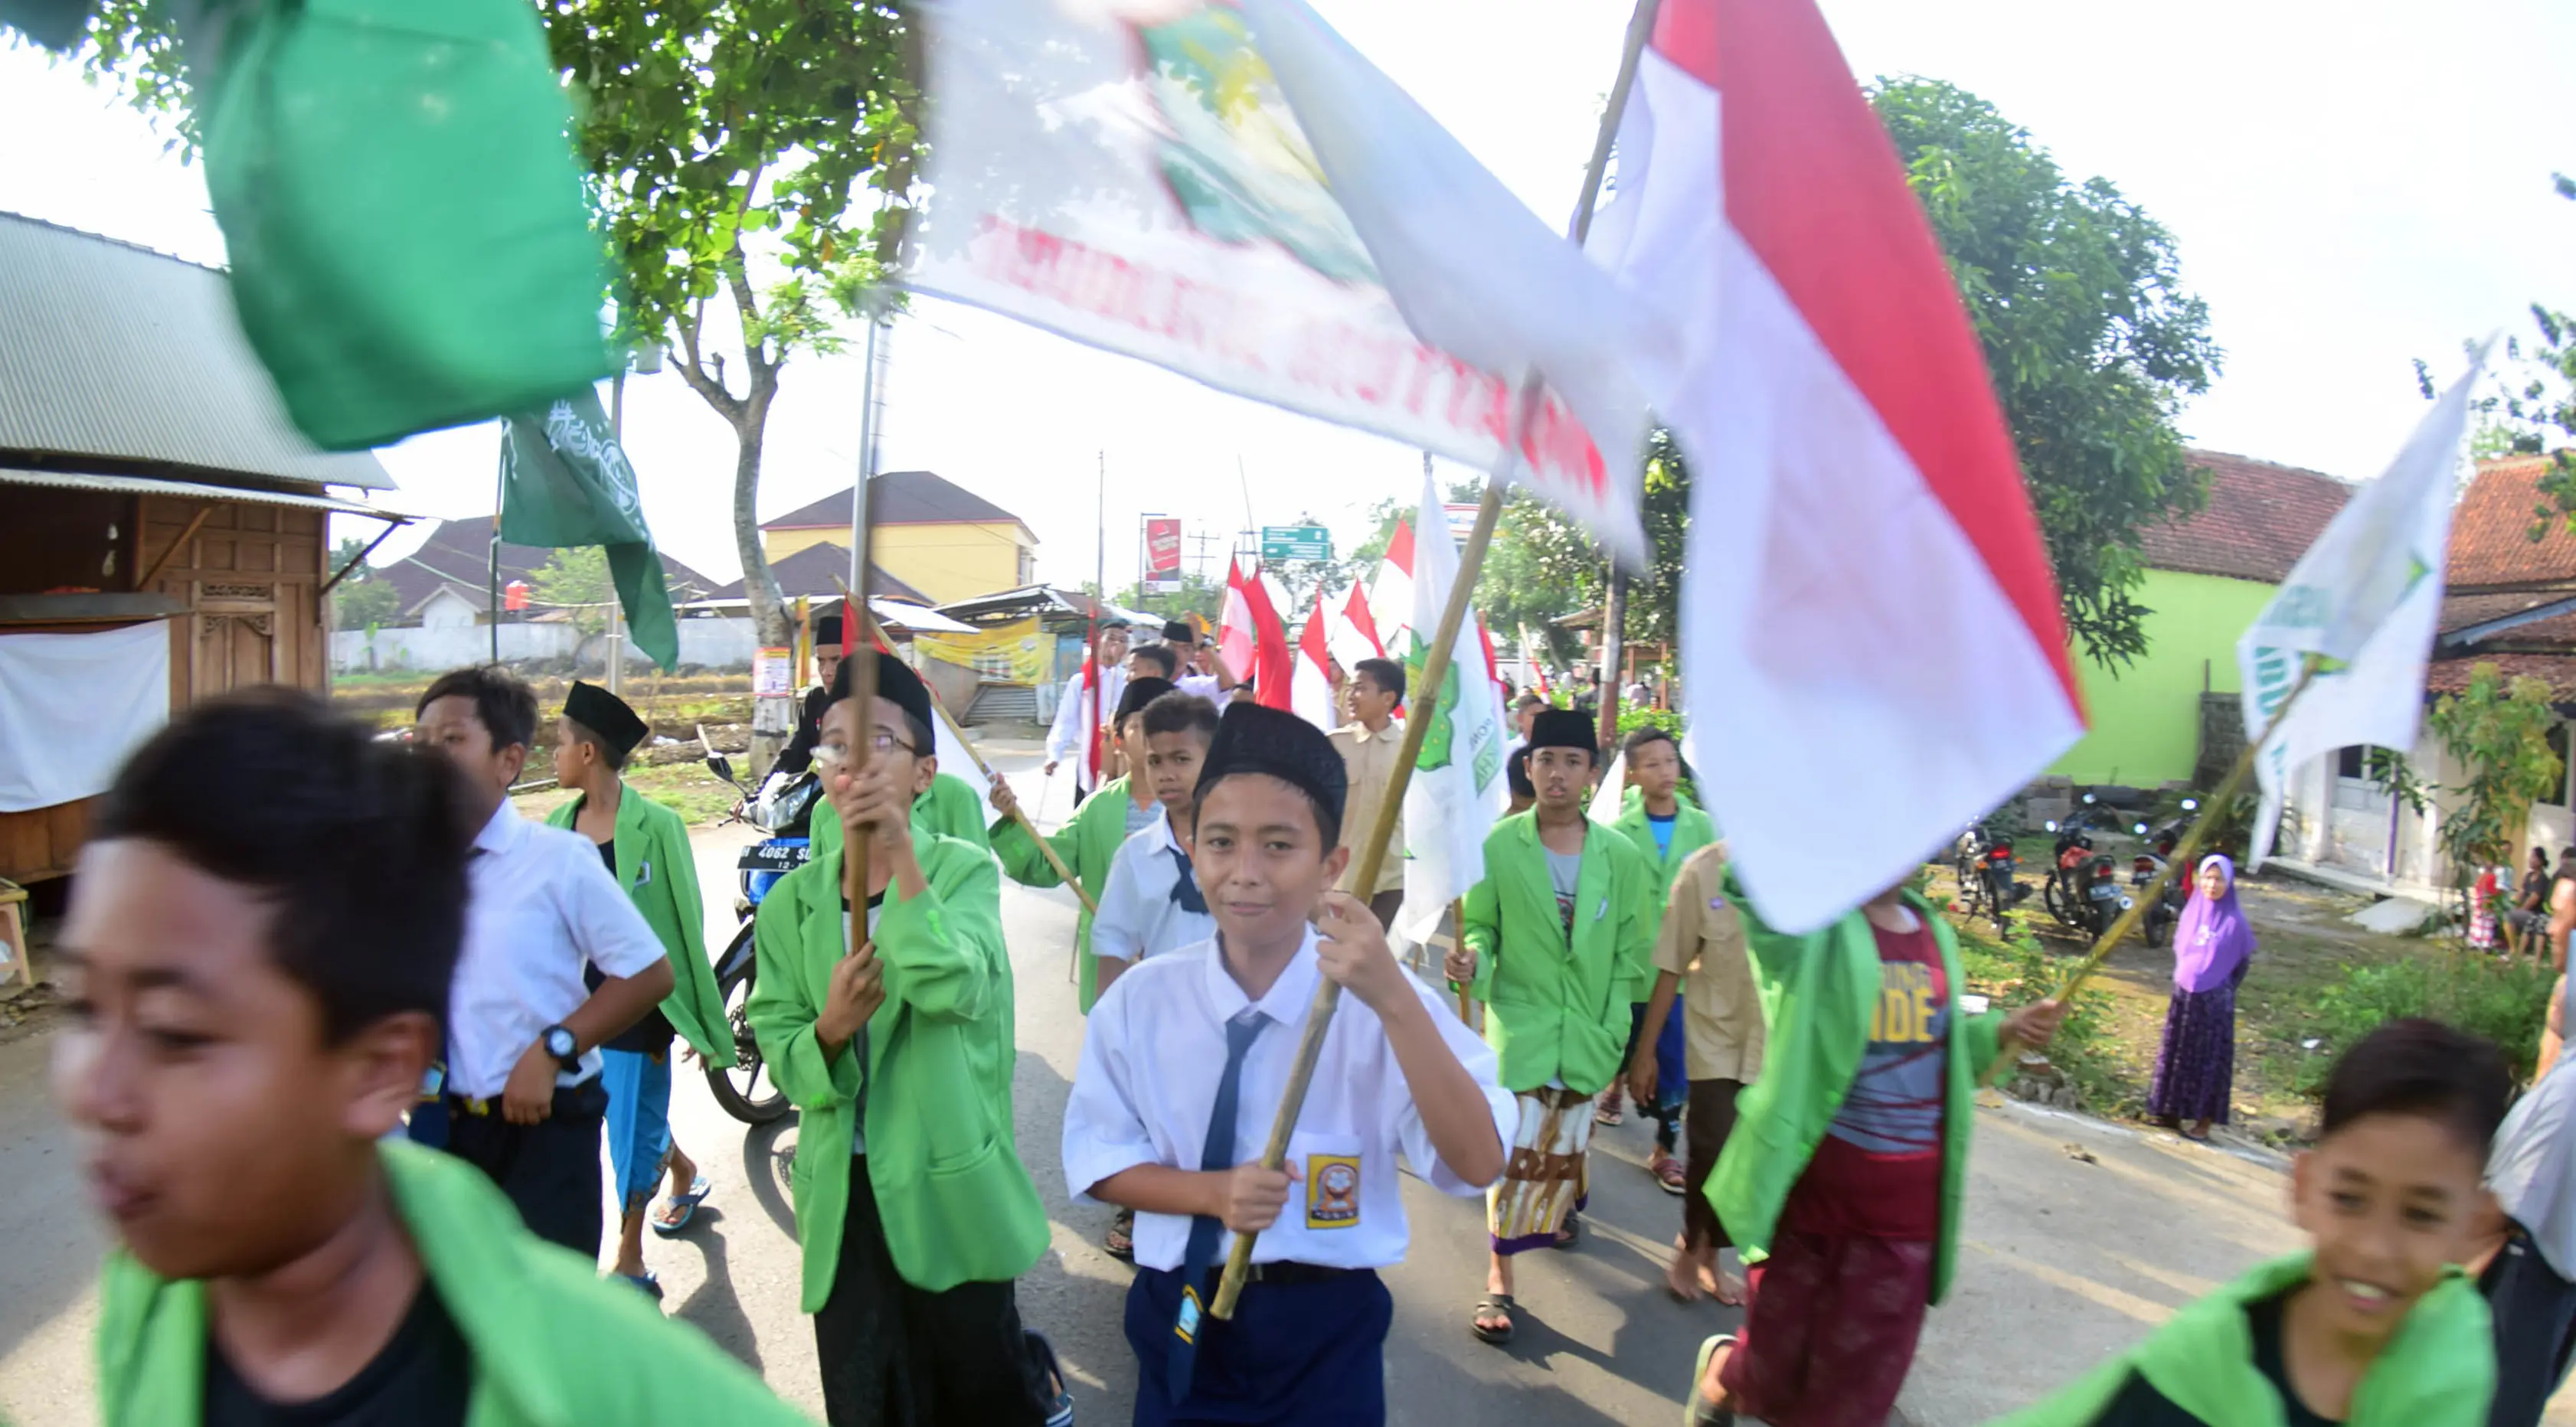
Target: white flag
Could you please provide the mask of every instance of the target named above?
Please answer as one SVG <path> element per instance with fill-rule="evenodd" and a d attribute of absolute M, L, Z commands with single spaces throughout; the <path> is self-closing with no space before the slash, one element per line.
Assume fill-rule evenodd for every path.
<path fill-rule="evenodd" d="M 928 0 L 916 8 L 928 39 L 927 190 L 908 287 L 990 309 L 1081 341 L 1146 360 L 1224 390 L 1399 440 L 1526 483 L 1632 563 L 1644 559 L 1638 449 L 1680 343 L 1670 327 L 1519 202 L 1411 99 L 1297 0 Z M 1518 393 L 1533 374 L 1548 384 L 1524 430 Z"/>
<path fill-rule="evenodd" d="M 2484 349 L 2424 419 L 2388 470 L 2354 497 L 2313 543 L 2237 645 L 2247 739 L 2263 741 L 2255 762 L 2262 802 L 2251 835 L 2247 871 L 2257 870 L 2271 849 L 2290 772 L 2347 745 L 2369 744 L 2400 751 L 2410 750 L 2423 717 L 2426 665 L 2438 626 L 2456 466 L 2473 381 L 2484 365 Z M 2266 740 L 2274 715 L 2296 687 L 2308 656 L 2318 661 L 2311 683 Z"/>
<path fill-rule="evenodd" d="M 1431 718 L 1404 800 L 1404 822 L 1409 860 L 1398 932 L 1415 942 L 1427 941 L 1445 910 L 1484 876 L 1484 840 L 1508 804 L 1504 721 L 1497 688 L 1486 674 L 1481 642 L 1472 621 L 1462 621 L 1442 682 L 1436 690 L 1423 687 L 1423 676 L 1429 645 L 1459 571 L 1456 548 L 1443 517 L 1439 492 L 1426 474 L 1420 515 L 1415 524 L 1412 627 L 1406 656 L 1409 718 Z"/>

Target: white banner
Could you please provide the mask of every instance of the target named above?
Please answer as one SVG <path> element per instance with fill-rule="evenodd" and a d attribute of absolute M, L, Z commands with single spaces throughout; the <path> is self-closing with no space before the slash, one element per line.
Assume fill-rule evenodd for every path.
<path fill-rule="evenodd" d="M 1439 125 L 1296 0 L 940 0 L 919 6 L 929 50 L 928 198 L 906 284 L 1158 364 L 1212 386 L 1495 470 L 1517 435 L 1521 459 L 1512 472 L 1629 560 L 1643 559 L 1638 451 L 1657 382 L 1637 374 L 1675 344 L 1663 327 L 1485 172 Z M 1550 383 L 1524 432 L 1516 432 L 1519 385 L 1534 372 Z"/>
<path fill-rule="evenodd" d="M 2411 749 L 2423 718 L 2426 666 L 2439 621 L 2456 467 L 2472 384 L 2484 365 L 2483 349 L 2417 428 L 2388 471 L 2355 495 L 2306 552 L 2238 644 L 2246 738 L 2260 741 L 2312 655 L 2318 672 L 2256 755 L 2261 804 L 2252 833 L 2246 870 L 2257 870 L 2272 847 L 2290 773 L 2309 761 L 2348 746 L 2367 744 L 2402 751 Z"/>
<path fill-rule="evenodd" d="M 1498 688 L 1486 675 L 1481 643 L 1472 621 L 1463 622 L 1438 689 L 1425 689 L 1422 676 L 1429 643 L 1458 572 L 1457 548 L 1447 535 L 1437 489 L 1426 474 L 1414 548 L 1412 633 L 1407 656 L 1409 718 L 1432 718 L 1404 798 L 1404 824 L 1410 857 L 1398 930 L 1413 942 L 1426 941 L 1443 913 L 1484 875 L 1483 843 L 1510 801 L 1505 771 L 1505 728 Z"/>
<path fill-rule="evenodd" d="M 107 790 L 128 753 L 162 727 L 169 713 L 171 631 L 167 621 L 155 620 L 130 626 L 80 634 L 41 633 L 0 636 L 0 812 L 24 811 L 84 799 Z"/>

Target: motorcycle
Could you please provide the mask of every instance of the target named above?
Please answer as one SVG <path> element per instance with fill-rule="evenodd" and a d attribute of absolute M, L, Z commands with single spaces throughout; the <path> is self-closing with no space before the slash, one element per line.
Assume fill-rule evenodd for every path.
<path fill-rule="evenodd" d="M 759 795 L 742 785 L 725 756 L 710 752 L 706 760 L 709 770 L 744 796 L 726 820 L 745 823 L 768 835 L 743 851 L 737 861 L 739 930 L 716 961 L 717 981 L 736 1055 L 732 1064 L 708 1064 L 706 1071 L 711 1092 L 722 1107 L 735 1118 L 755 1127 L 781 1119 L 790 1108 L 786 1095 L 769 1078 L 761 1052 L 747 1020 L 747 1005 L 756 980 L 754 929 L 758 905 L 781 878 L 810 859 L 809 822 L 819 798 L 820 783 L 810 769 Z"/>
<path fill-rule="evenodd" d="M 2043 904 L 2060 923 L 2098 939 L 2130 902 L 2118 887 L 2114 862 L 2106 855 L 2097 855 L 2090 833 L 2109 812 L 2098 804 L 2094 794 L 2086 793 L 2081 806 L 2063 822 L 2052 820 L 2043 825 L 2056 836 L 2049 878 L 2043 885 Z"/>
<path fill-rule="evenodd" d="M 1956 846 L 1955 869 L 1964 918 L 1971 921 L 1981 913 L 1991 918 L 1999 935 L 2009 937 L 2008 913 L 2031 893 L 2031 888 L 2016 881 L 2017 862 L 2011 838 L 1992 835 L 1983 822 L 1973 824 L 1961 835 Z"/>
<path fill-rule="evenodd" d="M 2143 850 L 2133 858 L 2131 884 L 2140 890 L 2150 885 L 2168 864 L 2192 815 L 2200 807 L 2196 798 L 2182 799 L 2179 814 L 2151 835 L 2148 822 L 2136 823 L 2133 830 L 2138 836 L 2149 839 L 2152 851 Z M 2186 878 L 2177 877 L 2169 881 L 2155 903 L 2144 914 L 2142 929 L 2147 946 L 2162 947 L 2179 917 L 2190 895 Z"/>

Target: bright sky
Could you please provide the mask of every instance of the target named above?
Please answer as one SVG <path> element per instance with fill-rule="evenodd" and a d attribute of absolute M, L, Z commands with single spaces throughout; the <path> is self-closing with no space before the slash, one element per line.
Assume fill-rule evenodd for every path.
<path fill-rule="evenodd" d="M 2538 56 L 2576 54 L 2576 8 L 2548 0 L 2466 0 L 2432 10 L 2385 0 L 2103 0 L 2072 6 L 2060 0 L 1821 0 L 1857 74 L 1913 73 L 1961 84 L 2031 131 L 2072 176 L 2103 175 L 2176 234 L 2186 286 L 2206 299 L 2227 360 L 2221 382 L 2182 417 L 2194 444 L 2359 478 L 2377 474 L 2422 412 L 2410 361 L 2455 371 L 2461 339 L 2499 329 L 2527 333 L 2529 301 L 2576 304 L 2576 206 L 2550 194 L 2550 173 L 2576 169 L 2576 148 Z M 1113 586 L 1133 578 L 1140 513 L 1177 514 L 1216 551 L 1242 526 L 1312 515 L 1354 541 L 1374 500 L 1419 491 L 1413 450 L 1266 408 L 967 309 L 926 301 L 896 331 L 887 392 L 884 468 L 930 468 L 1018 513 L 1040 535 L 1040 578 L 1070 583 L 1089 578 L 1103 543 Z M 1316 0 L 1317 7 L 1554 226 L 1570 211 L 1629 8 L 1628 0 Z M 32 51 L 0 48 L 0 195 L 0 207 L 215 263 L 223 254 L 198 172 L 168 155 L 154 129 Z M 728 527 L 734 457 L 730 430 L 674 375 L 630 381 L 626 431 L 649 518 L 665 551 L 721 580 L 740 573 Z M 792 363 L 771 420 L 759 510 L 768 517 L 849 485 L 858 460 L 858 360 Z M 421 437 L 383 454 L 406 509 L 443 517 L 491 511 L 497 437 L 479 428 Z M 1095 515 L 1100 454 L 1106 453 L 1106 540 Z"/>

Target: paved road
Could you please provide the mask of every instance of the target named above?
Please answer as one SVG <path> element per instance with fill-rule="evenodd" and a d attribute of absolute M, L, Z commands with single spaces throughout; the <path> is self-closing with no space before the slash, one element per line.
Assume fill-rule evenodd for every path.
<path fill-rule="evenodd" d="M 1933 1314 L 1902 1410 L 1924 1427 L 1961 1427 L 2036 1397 L 2134 1339 L 2190 1298 L 2292 1242 L 2275 1169 L 2180 1141 L 1992 1101 L 1980 1109 L 1961 1271 L 1951 1302 Z M 1671 1421 L 1698 1339 L 1735 1323 L 1732 1311 L 1673 1303 L 1660 1292 L 1660 1264 L 1679 1210 L 1642 1172 L 1649 1130 L 1634 1121 L 1599 1136 L 1589 1233 L 1576 1252 L 1525 1256 L 1521 1276 L 1522 1334 L 1508 1350 L 1485 1348 L 1466 1334 L 1466 1315 L 1482 1288 L 1481 1207 L 1408 1184 L 1414 1256 L 1388 1275 L 1397 1307 L 1387 1360 L 1395 1424 L 1506 1422 L 1519 1427 Z M 1022 1282 L 1023 1313 L 1057 1342 L 1088 1424 L 1125 1423 L 1134 1373 L 1118 1324 L 1127 1271 L 1096 1248 L 1108 1211 L 1070 1204 L 1059 1171 L 1060 1112 L 1082 1033 L 1065 967 L 1075 905 L 1069 893 L 1006 888 L 1003 911 L 1019 985 L 1019 1140 L 1055 1223 L 1053 1249 Z M 43 1099 L 41 1038 L 0 1048 L 0 1414 L 26 1425 L 89 1422 L 93 1277 L 101 1239 L 83 1204 L 72 1145 Z M 756 1367 L 783 1395 L 820 1415 L 810 1326 L 796 1308 L 797 1261 L 783 1172 L 796 1138 L 792 1122 L 754 1132 L 725 1117 L 696 1077 L 682 1077 L 673 1109 L 676 1132 L 716 1185 L 700 1226 L 678 1242 L 648 1241 L 647 1257 L 668 1288 L 668 1307 Z M 727 935 L 737 828 L 695 837 L 715 941 Z M 1037 792 L 1032 754 L 1003 759 L 1028 796 Z"/>

